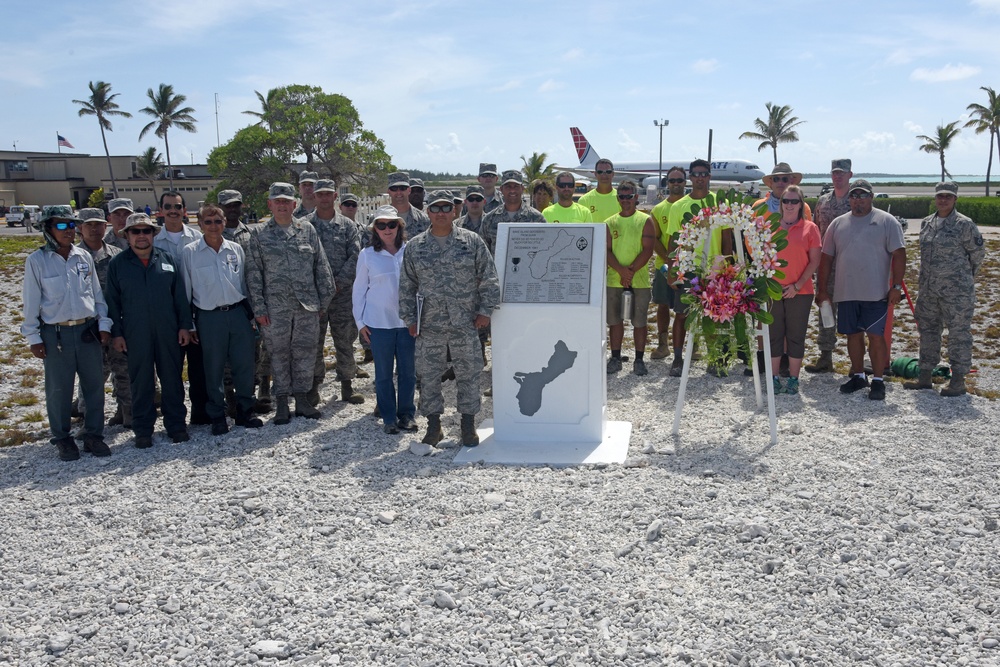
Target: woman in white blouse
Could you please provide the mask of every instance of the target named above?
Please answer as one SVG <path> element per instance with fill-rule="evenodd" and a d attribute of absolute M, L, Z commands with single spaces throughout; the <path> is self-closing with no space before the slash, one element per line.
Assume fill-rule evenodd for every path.
<path fill-rule="evenodd" d="M 370 343 L 374 362 L 377 405 L 384 422 L 385 433 L 396 434 L 401 430 L 416 431 L 414 395 L 415 385 L 415 340 L 398 314 L 399 278 L 405 245 L 405 223 L 393 206 L 382 206 L 374 213 L 371 245 L 362 250 L 358 259 L 356 276 L 353 288 L 353 313 L 361 338 Z M 398 389 L 393 385 L 394 366 L 398 379 Z"/>

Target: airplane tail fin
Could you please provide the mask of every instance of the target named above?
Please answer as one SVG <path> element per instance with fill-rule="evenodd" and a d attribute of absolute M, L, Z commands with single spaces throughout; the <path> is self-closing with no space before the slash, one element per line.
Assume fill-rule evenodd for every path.
<path fill-rule="evenodd" d="M 593 169 L 596 165 L 596 163 L 600 157 L 580 130 L 576 127 L 571 127 L 570 130 L 580 162 L 580 167 L 589 169 Z"/>

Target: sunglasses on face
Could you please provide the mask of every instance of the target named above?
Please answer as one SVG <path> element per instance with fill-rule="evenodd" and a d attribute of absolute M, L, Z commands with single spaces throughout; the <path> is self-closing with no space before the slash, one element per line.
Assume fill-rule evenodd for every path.
<path fill-rule="evenodd" d="M 631 194 L 618 194 L 617 197 L 620 200 L 630 200 L 634 198 L 635 194 L 633 193 Z"/>
<path fill-rule="evenodd" d="M 481 203 L 485 201 L 485 198 L 480 196 L 471 196 L 467 198 L 467 201 L 471 203 Z"/>
<path fill-rule="evenodd" d="M 595 170 L 595 173 L 599 175 L 610 175 L 614 173 L 614 169 L 606 169 L 604 170 Z"/>
<path fill-rule="evenodd" d="M 380 231 L 383 231 L 387 229 L 394 230 L 398 227 L 398 221 L 394 220 L 388 221 L 376 221 L 374 224 L 375 228 Z"/>
<path fill-rule="evenodd" d="M 409 189 L 409 186 L 395 185 L 397 186 L 393 186 L 389 187 L 389 190 L 393 192 L 405 191 L 405 190 Z"/>
<path fill-rule="evenodd" d="M 344 202 L 340 205 L 343 207 L 353 208 L 357 208 L 358 206 L 359 205 L 355 202 Z"/>
<path fill-rule="evenodd" d="M 563 189 L 566 188 L 573 188 L 575 187 L 575 183 L 557 183 L 557 188 Z"/>
<path fill-rule="evenodd" d="M 184 209 L 184 204 L 164 204 L 160 207 L 165 211 L 175 210 L 180 211 Z"/>
<path fill-rule="evenodd" d="M 872 194 L 867 192 L 861 192 L 857 191 L 855 192 L 851 192 L 848 196 L 852 199 L 867 199 L 872 197 Z"/>
<path fill-rule="evenodd" d="M 704 171 L 702 172 L 691 172 L 690 176 L 693 178 L 706 178 L 710 176 L 710 172 Z"/>
<path fill-rule="evenodd" d="M 782 204 L 791 205 L 795 205 L 799 204 L 803 200 L 799 199 L 796 199 L 782 198 L 781 201 Z"/>
<path fill-rule="evenodd" d="M 773 176 L 772 178 L 772 182 L 785 183 L 787 183 L 791 181 L 790 177 L 786 176 Z"/>
<path fill-rule="evenodd" d="M 219 225 L 224 224 L 224 220 L 220 219 L 207 219 L 202 221 L 201 220 L 202 224 L 212 225 L 219 224 Z"/>
<path fill-rule="evenodd" d="M 677 184 L 684 183 L 686 179 L 682 178 L 670 178 L 669 180 L 668 178 L 668 183 L 675 184 Z"/>
<path fill-rule="evenodd" d="M 53 225 L 55 229 L 60 231 L 71 230 L 76 228 L 76 223 L 71 221 L 66 222 L 55 222 Z"/>
<path fill-rule="evenodd" d="M 454 207 L 452 204 L 443 204 L 441 205 L 435 204 L 428 207 L 429 212 L 434 213 L 445 213 L 453 211 Z"/>
<path fill-rule="evenodd" d="M 134 235 L 150 235 L 153 233 L 153 229 L 149 227 L 140 227 L 138 228 L 130 228 L 128 231 L 129 234 Z"/>

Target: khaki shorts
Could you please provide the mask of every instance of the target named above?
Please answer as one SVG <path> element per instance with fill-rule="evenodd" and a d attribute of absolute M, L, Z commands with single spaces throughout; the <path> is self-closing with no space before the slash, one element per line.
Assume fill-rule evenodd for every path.
<path fill-rule="evenodd" d="M 633 308 L 634 318 L 632 322 L 633 328 L 645 328 L 648 324 L 648 311 L 651 298 L 651 288 L 633 288 Z M 606 319 L 609 326 L 622 324 L 621 310 L 622 296 L 625 288 L 606 287 L 607 297 L 607 304 Z"/>

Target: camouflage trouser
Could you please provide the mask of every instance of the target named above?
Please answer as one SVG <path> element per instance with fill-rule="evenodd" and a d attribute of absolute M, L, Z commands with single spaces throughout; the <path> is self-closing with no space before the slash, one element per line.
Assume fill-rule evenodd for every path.
<path fill-rule="evenodd" d="M 321 382 L 326 374 L 324 350 L 327 329 L 329 328 L 336 352 L 336 369 L 337 379 L 342 381 L 355 379 L 357 365 L 354 356 L 354 342 L 358 336 L 358 331 L 352 310 L 352 292 L 346 291 L 337 294 L 320 317 L 319 341 L 315 364 L 314 377 Z"/>
<path fill-rule="evenodd" d="M 821 317 L 818 318 L 818 330 L 817 341 L 818 347 L 821 352 L 831 352 L 836 348 L 837 338 L 837 305 L 832 302 L 834 298 L 834 288 L 835 274 L 833 268 L 831 267 L 828 283 L 828 291 L 831 301 L 834 322 L 833 326 L 829 328 L 823 327 Z"/>
<path fill-rule="evenodd" d="M 447 357 L 449 348 L 457 383 L 457 408 L 461 414 L 477 414 L 481 408 L 480 377 L 483 366 L 478 332 L 470 324 L 468 329 L 422 330 L 415 340 L 415 367 L 420 386 L 419 408 L 422 415 L 443 414 L 444 406 L 441 377 L 448 367 Z"/>
<path fill-rule="evenodd" d="M 297 302 L 291 310 L 271 310 L 269 314 L 271 322 L 269 326 L 262 327 L 266 346 L 270 353 L 273 378 L 273 393 L 277 396 L 308 392 L 312 388 L 316 346 L 318 342 L 319 324 L 319 312 L 305 310 Z"/>
<path fill-rule="evenodd" d="M 255 373 L 259 383 L 261 378 L 272 376 L 271 356 L 265 341 L 265 337 L 262 332 L 260 339 L 258 339 L 255 349 L 256 369 Z"/>
<path fill-rule="evenodd" d="M 922 290 L 918 297 L 915 310 L 920 340 L 919 355 L 919 367 L 923 370 L 933 369 L 940 361 L 943 329 L 948 328 L 948 358 L 954 375 L 965 375 L 971 370 L 973 341 L 971 333 L 971 322 L 975 307 L 975 299 L 973 295 L 934 295 Z"/>

